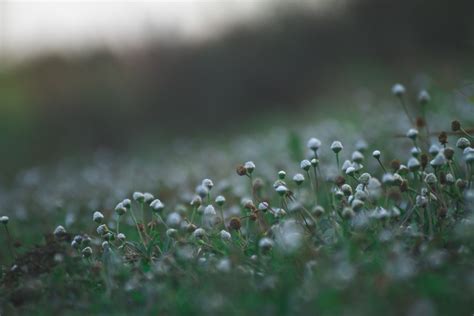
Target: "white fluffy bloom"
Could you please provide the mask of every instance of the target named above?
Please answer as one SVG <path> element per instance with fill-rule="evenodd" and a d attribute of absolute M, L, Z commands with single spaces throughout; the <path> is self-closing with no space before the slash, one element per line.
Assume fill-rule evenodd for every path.
<path fill-rule="evenodd" d="M 302 160 L 300 164 L 301 169 L 306 170 L 304 171 L 308 171 L 311 167 L 311 162 L 308 160 Z"/>
<path fill-rule="evenodd" d="M 193 233 L 193 237 L 199 239 L 205 237 L 206 233 L 206 231 L 202 228 L 197 228 Z"/>
<path fill-rule="evenodd" d="M 318 139 L 313 137 L 308 140 L 307 145 L 308 148 L 314 151 L 316 151 L 320 148 L 321 144 L 321 141 Z"/>
<path fill-rule="evenodd" d="M 275 233 L 275 240 L 277 244 L 282 251 L 289 253 L 293 252 L 298 249 L 301 245 L 304 237 L 304 232 L 302 226 L 294 220 L 287 220 L 278 226 L 278 228 Z"/>
<path fill-rule="evenodd" d="M 333 142 L 330 147 L 333 152 L 335 153 L 339 153 L 343 148 L 343 146 L 341 142 L 339 141 L 333 141 Z"/>
<path fill-rule="evenodd" d="M 142 202 L 144 202 L 145 198 L 144 194 L 140 192 L 134 192 L 132 196 L 134 200 L 141 203 Z"/>
<path fill-rule="evenodd" d="M 418 134 L 419 133 L 417 129 L 416 129 L 413 128 L 409 129 L 406 135 L 409 138 L 413 140 L 415 140 L 417 138 Z"/>
<path fill-rule="evenodd" d="M 361 152 L 357 151 L 354 151 L 352 154 L 352 160 L 355 162 L 360 163 L 364 160 L 364 156 Z"/>
<path fill-rule="evenodd" d="M 273 246 L 274 243 L 273 240 L 267 237 L 263 237 L 265 238 L 260 239 L 259 244 L 260 249 L 266 251 L 270 250 Z"/>
<path fill-rule="evenodd" d="M 435 157 L 435 158 L 430 161 L 430 165 L 433 167 L 439 167 L 445 164 L 446 164 L 447 160 L 442 152 L 439 152 Z"/>
<path fill-rule="evenodd" d="M 249 174 L 253 173 L 253 171 L 254 171 L 256 167 L 253 161 L 247 161 L 244 165 L 244 167 Z"/>
<path fill-rule="evenodd" d="M 152 194 L 148 192 L 147 192 L 143 194 L 144 196 L 144 201 L 147 203 L 149 203 L 153 201 L 154 199 L 154 198 L 153 194 Z"/>
<path fill-rule="evenodd" d="M 180 214 L 176 212 L 173 212 L 169 214 L 166 221 L 167 225 L 171 227 L 178 227 L 182 219 Z"/>
<path fill-rule="evenodd" d="M 438 145 L 436 144 L 432 144 L 429 149 L 429 151 L 430 155 L 434 156 L 438 154 L 440 151 L 440 149 Z"/>
<path fill-rule="evenodd" d="M 294 175 L 293 180 L 297 185 L 301 185 L 304 181 L 305 180 L 304 176 L 300 173 L 298 173 Z"/>
<path fill-rule="evenodd" d="M 160 212 L 164 209 L 164 205 L 159 199 L 155 199 L 150 203 L 150 207 L 156 212 Z"/>
<path fill-rule="evenodd" d="M 225 197 L 221 195 L 217 196 L 215 200 L 216 204 L 220 206 L 224 205 L 224 204 L 226 201 Z"/>
<path fill-rule="evenodd" d="M 1 216 L 0 219 L 0 223 L 6 225 L 7 225 L 9 221 L 9 217 L 7 216 Z"/>
<path fill-rule="evenodd" d="M 210 179 L 204 179 L 202 182 L 202 186 L 203 186 L 209 190 L 209 191 L 213 188 L 214 184 L 212 180 Z"/>
<path fill-rule="evenodd" d="M 429 102 L 430 101 L 430 97 L 429 93 L 425 90 L 421 90 L 418 95 L 418 100 L 421 104 L 425 104 Z"/>
<path fill-rule="evenodd" d="M 204 210 L 204 215 L 207 216 L 215 216 L 217 214 L 214 207 L 212 206 L 214 205 L 208 205 Z"/>
<path fill-rule="evenodd" d="M 123 242 L 124 240 L 125 242 L 126 238 L 125 234 L 121 233 L 120 232 L 117 236 L 117 239 Z"/>
<path fill-rule="evenodd" d="M 93 221 L 100 224 L 100 222 L 101 224 L 104 218 L 104 216 L 101 212 L 97 211 L 93 213 Z"/>
<path fill-rule="evenodd" d="M 228 231 L 224 230 L 221 230 L 220 232 L 220 236 L 222 240 L 229 240 L 231 239 L 231 235 Z"/>
<path fill-rule="evenodd" d="M 53 233 L 56 237 L 59 237 L 64 235 L 65 233 L 66 235 L 66 230 L 63 226 L 59 225 L 60 226 L 57 226 Z"/>
<path fill-rule="evenodd" d="M 375 159 L 379 159 L 381 155 L 381 152 L 378 150 L 374 150 L 372 154 L 372 155 Z"/>
<path fill-rule="evenodd" d="M 402 85 L 403 84 L 397 83 L 396 84 L 392 86 L 392 93 L 396 96 L 402 96 L 405 92 L 406 91 L 404 86 Z"/>
<path fill-rule="evenodd" d="M 456 147 L 457 147 L 463 150 L 466 148 L 470 147 L 471 145 L 470 141 L 466 138 L 464 137 L 462 137 L 458 139 L 456 143 Z"/>
<path fill-rule="evenodd" d="M 284 195 L 288 190 L 285 186 L 281 185 L 280 185 L 274 190 L 280 195 Z"/>
<path fill-rule="evenodd" d="M 419 160 L 413 157 L 408 160 L 407 165 L 408 169 L 413 172 L 413 171 L 417 171 L 420 167 L 421 166 Z"/>

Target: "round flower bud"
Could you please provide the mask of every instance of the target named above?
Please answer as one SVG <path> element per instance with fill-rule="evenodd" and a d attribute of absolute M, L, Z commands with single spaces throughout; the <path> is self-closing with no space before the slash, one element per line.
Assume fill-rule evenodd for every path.
<path fill-rule="evenodd" d="M 409 138 L 413 140 L 416 140 L 417 137 L 419 132 L 418 131 L 417 129 L 412 128 L 410 129 L 409 129 L 406 135 Z"/>
<path fill-rule="evenodd" d="M 339 141 L 333 141 L 333 142 L 330 147 L 333 152 L 337 154 L 338 153 L 343 149 L 343 146 L 341 142 Z"/>
<path fill-rule="evenodd" d="M 7 225 L 9 221 L 9 217 L 7 216 L 1 216 L 0 219 L 0 223 L 6 225 Z"/>
<path fill-rule="evenodd" d="M 101 212 L 97 211 L 93 213 L 93 221 L 100 224 L 100 222 L 101 224 L 104 218 L 104 216 Z"/>
<path fill-rule="evenodd" d="M 294 175 L 293 180 L 297 185 L 301 185 L 304 181 L 305 180 L 304 176 L 300 173 L 298 173 Z"/>
<path fill-rule="evenodd" d="M 279 186 L 275 189 L 277 193 L 281 196 L 283 196 L 288 190 L 285 186 L 281 185 Z"/>
<path fill-rule="evenodd" d="M 93 252 L 91 247 L 85 247 L 82 251 L 81 250 L 82 254 L 85 258 L 89 258 L 92 254 Z"/>
<path fill-rule="evenodd" d="M 439 167 L 445 165 L 447 161 L 445 155 L 442 153 L 438 153 L 435 157 L 435 158 L 430 161 L 430 165 L 433 167 Z"/>
<path fill-rule="evenodd" d="M 349 167 L 353 167 L 351 166 L 353 165 L 351 161 L 347 160 L 346 159 L 342 165 L 341 169 L 345 172 Z"/>
<path fill-rule="evenodd" d="M 428 151 L 430 155 L 435 156 L 440 152 L 440 149 L 438 145 L 436 144 L 432 144 L 429 149 Z"/>
<path fill-rule="evenodd" d="M 319 217 L 323 215 L 325 211 L 323 207 L 319 205 L 317 205 L 313 208 L 312 213 L 317 217 Z"/>
<path fill-rule="evenodd" d="M 202 228 L 197 228 L 193 233 L 193 237 L 197 239 L 201 239 L 205 237 L 206 233 L 206 231 Z"/>
<path fill-rule="evenodd" d="M 132 196 L 134 200 L 140 203 L 143 203 L 145 199 L 145 197 L 143 193 L 139 192 L 134 192 Z"/>
<path fill-rule="evenodd" d="M 284 180 L 286 176 L 286 172 L 284 170 L 280 170 L 278 173 L 278 178 L 282 180 Z"/>
<path fill-rule="evenodd" d="M 429 185 L 433 185 L 437 183 L 437 178 L 435 174 L 431 173 L 430 173 L 425 176 L 425 182 Z"/>
<path fill-rule="evenodd" d="M 450 173 L 449 173 L 447 174 L 446 175 L 446 183 L 450 185 L 454 184 L 456 180 L 455 180 L 454 176 Z"/>
<path fill-rule="evenodd" d="M 405 91 L 405 87 L 402 84 L 398 83 L 394 85 L 393 85 L 392 89 L 392 93 L 396 96 L 400 97 L 404 95 L 406 90 Z"/>
<path fill-rule="evenodd" d="M 357 151 L 354 151 L 352 154 L 352 161 L 359 163 L 363 162 L 364 158 L 364 156 L 361 152 Z"/>
<path fill-rule="evenodd" d="M 108 241 L 103 241 L 101 245 L 102 249 L 105 250 L 106 250 L 110 249 L 110 245 Z"/>
<path fill-rule="evenodd" d="M 247 161 L 244 165 L 244 167 L 248 173 L 248 174 L 252 174 L 256 167 L 253 161 Z"/>
<path fill-rule="evenodd" d="M 166 233 L 167 237 L 172 238 L 176 238 L 178 235 L 178 230 L 173 228 L 168 228 L 170 229 L 167 229 Z"/>
<path fill-rule="evenodd" d="M 121 202 L 123 206 L 124 207 L 127 209 L 130 209 L 131 207 L 131 200 L 129 199 L 125 199 Z"/>
<path fill-rule="evenodd" d="M 206 198 L 209 193 L 209 189 L 206 186 L 202 185 L 198 185 L 196 188 L 196 192 L 202 199 Z"/>
<path fill-rule="evenodd" d="M 236 217 L 232 217 L 229 222 L 229 228 L 230 228 L 237 231 L 238 229 L 239 231 L 241 227 L 241 223 L 240 218 Z"/>
<path fill-rule="evenodd" d="M 199 195 L 195 195 L 191 201 L 190 204 L 191 206 L 198 207 L 202 204 L 202 200 L 200 196 Z"/>
<path fill-rule="evenodd" d="M 349 219 L 355 216 L 355 214 L 352 208 L 348 207 L 345 207 L 342 212 L 342 216 L 347 219 Z"/>
<path fill-rule="evenodd" d="M 222 230 L 221 229 L 220 234 L 221 239 L 226 241 L 231 240 L 231 235 L 228 231 L 224 230 Z"/>
<path fill-rule="evenodd" d="M 376 151 L 373 151 L 372 155 L 375 159 L 379 160 L 377 159 L 380 159 L 381 153 L 379 150 L 375 150 Z"/>
<path fill-rule="evenodd" d="M 348 175 L 350 176 L 354 175 L 354 174 L 356 170 L 353 166 L 351 166 L 347 168 L 345 172 L 347 176 Z"/>
<path fill-rule="evenodd" d="M 430 101 L 430 97 L 429 93 L 425 90 L 421 90 L 418 95 L 418 100 L 420 104 L 426 104 Z"/>
<path fill-rule="evenodd" d="M 462 137 L 458 139 L 456 143 L 456 147 L 457 147 L 463 150 L 466 148 L 470 147 L 471 145 L 470 141 L 466 138 L 464 137 Z"/>
<path fill-rule="evenodd" d="M 259 210 L 263 212 L 267 211 L 267 210 L 269 206 L 268 202 L 264 202 L 266 201 L 259 203 L 258 207 L 258 211 Z"/>
<path fill-rule="evenodd" d="M 117 235 L 117 239 L 122 242 L 124 242 L 126 239 L 126 235 L 122 233 L 120 233 Z"/>
<path fill-rule="evenodd" d="M 74 239 L 71 243 L 71 247 L 75 249 L 78 249 L 80 247 L 80 243 L 79 243 L 75 240 Z"/>
<path fill-rule="evenodd" d="M 154 199 L 150 204 L 150 206 L 153 210 L 154 212 L 158 213 L 162 211 L 163 211 L 164 207 L 165 207 L 163 203 L 158 199 Z"/>
<path fill-rule="evenodd" d="M 104 224 L 102 224 L 98 226 L 96 230 L 97 234 L 101 236 L 105 235 L 108 231 L 108 227 Z"/>
<path fill-rule="evenodd" d="M 407 163 L 407 166 L 410 171 L 414 172 L 418 170 L 419 170 L 420 166 L 420 162 L 415 158 L 413 157 L 409 159 Z"/>
<path fill-rule="evenodd" d="M 343 184 L 341 187 L 341 191 L 343 192 L 345 196 L 350 196 L 352 193 L 352 187 L 348 184 Z"/>
<path fill-rule="evenodd" d="M 208 205 L 204 210 L 204 215 L 207 216 L 215 216 L 217 214 L 214 207 L 212 206 L 214 205 Z"/>
<path fill-rule="evenodd" d="M 307 143 L 307 147 L 313 151 L 317 151 L 320 147 L 321 145 L 321 141 L 319 139 L 315 138 L 310 138 Z"/>
<path fill-rule="evenodd" d="M 64 227 L 60 225 L 58 226 L 57 226 L 53 233 L 56 237 L 61 237 L 65 235 L 66 233 L 66 231 Z"/>
<path fill-rule="evenodd" d="M 124 207 L 123 202 L 119 202 L 115 208 L 115 211 L 117 215 L 121 216 L 125 214 L 127 212 L 127 208 Z"/>
<path fill-rule="evenodd" d="M 153 194 L 147 192 L 145 193 L 144 194 L 144 202 L 147 203 L 151 203 L 154 199 L 154 198 Z"/>
<path fill-rule="evenodd" d="M 260 239 L 259 244 L 259 248 L 263 251 L 268 251 L 272 249 L 274 243 L 274 241 L 267 237 L 263 237 L 265 238 Z"/>
<path fill-rule="evenodd" d="M 310 160 L 312 166 L 315 167 L 317 167 L 319 163 L 319 160 L 315 158 L 313 158 L 312 160 L 311 158 L 311 162 Z"/>
<path fill-rule="evenodd" d="M 364 173 L 358 178 L 359 182 L 365 185 L 368 185 L 369 181 L 370 181 L 371 177 L 369 173 Z"/>
<path fill-rule="evenodd" d="M 359 211 L 364 206 L 364 202 L 363 201 L 358 199 L 354 199 L 351 204 L 352 207 L 354 211 Z"/>
<path fill-rule="evenodd" d="M 206 188 L 210 191 L 213 188 L 214 184 L 212 180 L 208 179 L 204 179 L 202 182 L 202 186 Z"/>
<path fill-rule="evenodd" d="M 300 164 L 301 169 L 306 170 L 304 171 L 308 171 L 311 167 L 311 162 L 308 160 L 302 160 Z"/>
<path fill-rule="evenodd" d="M 221 195 L 220 195 L 216 197 L 215 202 L 218 206 L 223 206 L 226 201 L 225 197 Z"/>

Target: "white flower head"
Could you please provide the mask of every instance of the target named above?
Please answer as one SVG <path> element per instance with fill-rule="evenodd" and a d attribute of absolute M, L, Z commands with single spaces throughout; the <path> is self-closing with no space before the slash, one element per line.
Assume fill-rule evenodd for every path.
<path fill-rule="evenodd" d="M 117 234 L 117 239 L 123 242 L 126 240 L 126 235 L 122 233 L 118 233 L 120 234 Z"/>
<path fill-rule="evenodd" d="M 259 248 L 263 251 L 267 251 L 272 249 L 274 243 L 273 240 L 267 237 L 263 237 L 265 238 L 260 239 L 259 244 Z"/>
<path fill-rule="evenodd" d="M 286 186 L 282 185 L 278 186 L 275 190 L 280 196 L 283 196 L 288 190 Z"/>
<path fill-rule="evenodd" d="M 125 214 L 127 212 L 127 208 L 125 206 L 124 208 L 123 202 L 119 202 L 115 208 L 115 213 L 116 211 L 117 215 L 121 216 Z"/>
<path fill-rule="evenodd" d="M 231 235 L 228 231 L 224 230 L 222 230 L 221 229 L 220 234 L 221 239 L 226 241 L 231 240 Z"/>
<path fill-rule="evenodd" d="M 408 169 L 413 172 L 417 171 L 420 167 L 421 165 L 419 161 L 414 157 L 413 157 L 408 160 L 407 165 Z"/>
<path fill-rule="evenodd" d="M 249 174 L 252 174 L 256 167 L 253 161 L 247 161 L 246 163 L 245 161 L 244 167 Z"/>
<path fill-rule="evenodd" d="M 200 239 L 206 236 L 206 231 L 202 228 L 197 228 L 193 233 L 193 237 L 197 239 Z"/>
<path fill-rule="evenodd" d="M 396 96 L 400 97 L 405 94 L 405 87 L 401 84 L 400 83 L 396 83 L 396 84 L 392 86 L 392 93 Z"/>
<path fill-rule="evenodd" d="M 341 142 L 339 141 L 334 141 L 331 145 L 330 147 L 333 152 L 337 154 L 338 153 L 343 149 L 343 146 Z"/>
<path fill-rule="evenodd" d="M 470 141 L 466 138 L 464 137 L 462 137 L 458 139 L 456 143 L 456 147 L 457 147 L 463 150 L 466 148 L 470 147 L 471 145 Z"/>
<path fill-rule="evenodd" d="M 154 199 L 154 198 L 153 194 L 152 194 L 148 192 L 147 192 L 143 194 L 144 196 L 144 202 L 149 203 L 153 201 Z"/>
<path fill-rule="evenodd" d="M 300 164 L 301 169 L 306 170 L 304 171 L 308 171 L 311 167 L 312 166 L 310 161 L 308 160 L 302 160 Z"/>
<path fill-rule="evenodd" d="M 214 184 L 212 180 L 210 179 L 204 179 L 202 182 L 202 186 L 206 188 L 210 191 L 213 188 Z"/>
<path fill-rule="evenodd" d="M 132 196 L 134 200 L 140 203 L 144 202 L 145 198 L 144 194 L 140 192 L 134 192 Z"/>
<path fill-rule="evenodd" d="M 321 141 L 319 139 L 312 137 L 314 138 L 310 138 L 307 143 L 307 147 L 313 151 L 317 151 L 320 147 L 321 145 Z"/>
<path fill-rule="evenodd" d="M 429 149 L 428 151 L 430 155 L 435 156 L 440 152 L 440 149 L 438 145 L 436 144 L 432 144 Z"/>
<path fill-rule="evenodd" d="M 374 150 L 372 154 L 373 157 L 378 160 L 378 158 L 379 160 L 381 156 L 381 152 L 378 150 Z"/>
<path fill-rule="evenodd" d="M 159 199 L 155 199 L 150 203 L 150 207 L 156 212 L 160 212 L 163 211 L 164 207 L 165 207 L 163 203 Z"/>
<path fill-rule="evenodd" d="M 202 204 L 202 199 L 199 195 L 195 195 L 191 201 L 190 204 L 191 206 L 198 207 Z"/>
<path fill-rule="evenodd" d="M 280 170 L 278 173 L 278 178 L 282 180 L 284 180 L 286 176 L 286 172 L 284 170 Z"/>
<path fill-rule="evenodd" d="M 85 258 L 89 258 L 92 254 L 93 253 L 92 248 L 88 246 L 89 247 L 85 247 L 81 252 L 82 254 Z"/>
<path fill-rule="evenodd" d="M 420 104 L 427 104 L 430 100 L 431 99 L 429 93 L 425 90 L 421 90 L 418 95 L 418 100 Z"/>
<path fill-rule="evenodd" d="M 439 152 L 435 157 L 435 158 L 430 161 L 430 165 L 433 167 L 438 167 L 442 166 L 446 164 L 447 160 L 445 156 L 442 152 Z"/>
<path fill-rule="evenodd" d="M 417 138 L 419 133 L 417 129 L 412 128 L 410 129 L 409 129 L 406 135 L 409 138 L 413 140 L 417 140 L 415 139 Z"/>
<path fill-rule="evenodd" d="M 360 152 L 358 151 L 354 151 L 352 154 L 352 161 L 356 162 L 357 163 L 362 163 L 364 159 L 364 155 Z"/>
<path fill-rule="evenodd" d="M 216 197 L 215 201 L 218 206 L 223 206 L 225 204 L 226 200 L 224 196 L 220 195 Z"/>
<path fill-rule="evenodd" d="M 297 185 L 301 185 L 304 181 L 305 180 L 304 176 L 300 173 L 298 173 L 293 176 L 293 180 Z"/>
<path fill-rule="evenodd" d="M 214 207 L 212 206 L 214 205 L 208 205 L 204 210 L 204 215 L 207 216 L 215 216 L 217 214 Z"/>
<path fill-rule="evenodd" d="M 9 221 L 9 217 L 7 216 L 1 216 L 0 219 L 0 223 L 6 225 L 7 225 Z"/>
<path fill-rule="evenodd" d="M 65 235 L 66 234 L 66 230 L 63 226 L 59 225 L 60 226 L 57 226 L 53 233 L 56 237 L 60 237 Z"/>
<path fill-rule="evenodd" d="M 93 221 L 100 224 L 101 223 L 103 222 L 104 216 L 100 211 L 97 211 L 93 213 Z"/>

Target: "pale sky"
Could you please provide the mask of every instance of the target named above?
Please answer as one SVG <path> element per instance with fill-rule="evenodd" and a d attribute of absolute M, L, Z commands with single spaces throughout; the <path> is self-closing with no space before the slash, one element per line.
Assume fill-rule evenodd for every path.
<path fill-rule="evenodd" d="M 257 17 L 261 14 L 265 14 L 267 6 L 281 0 L 180 0 L 170 1 L 156 0 L 152 1 L 108 0 L 0 0 L 0 54 L 5 58 L 16 60 L 47 51 L 56 51 L 72 53 L 94 46 L 106 45 L 115 49 L 121 49 L 139 45 L 151 37 L 160 36 L 178 36 L 190 39 L 206 36 L 220 30 L 233 23 L 240 22 Z M 294 5 L 307 4 L 308 0 L 293 1 Z"/>

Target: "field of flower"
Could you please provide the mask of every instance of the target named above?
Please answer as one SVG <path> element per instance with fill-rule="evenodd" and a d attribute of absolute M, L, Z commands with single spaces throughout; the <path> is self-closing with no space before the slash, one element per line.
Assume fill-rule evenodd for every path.
<path fill-rule="evenodd" d="M 398 84 L 378 92 L 361 91 L 343 111 L 310 112 L 300 118 L 274 119 L 234 135 L 183 139 L 154 145 L 141 151 L 118 154 L 101 151 L 86 159 L 66 158 L 58 164 L 32 168 L 19 174 L 12 185 L 0 189 L 0 315 L 112 314 L 181 315 L 205 314 L 212 315 L 470 315 L 474 313 L 474 125 L 474 107 L 469 86 L 447 92 L 439 89 L 419 90 Z"/>

